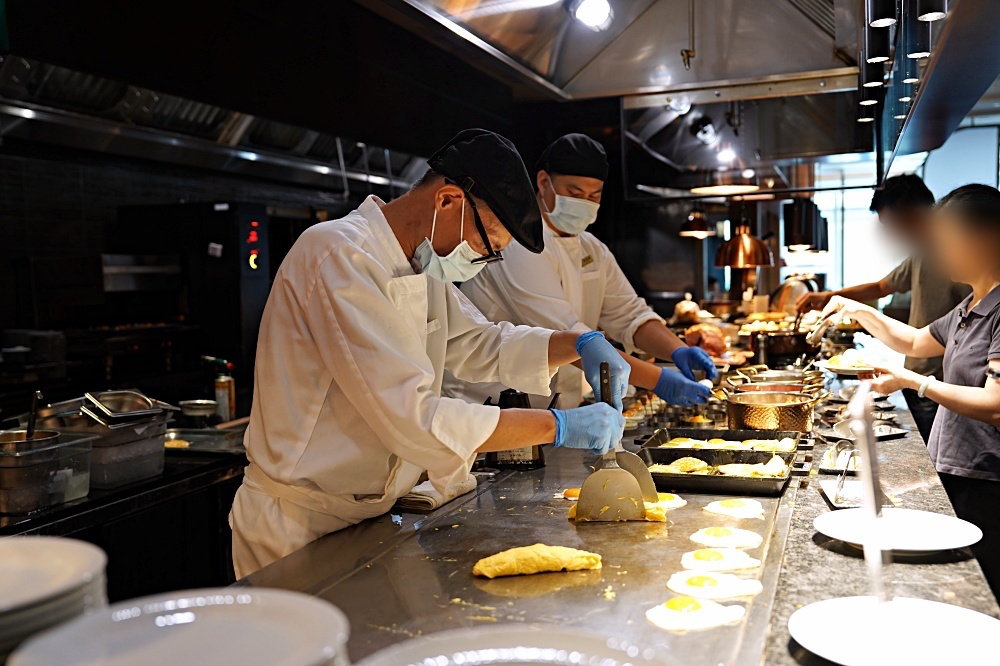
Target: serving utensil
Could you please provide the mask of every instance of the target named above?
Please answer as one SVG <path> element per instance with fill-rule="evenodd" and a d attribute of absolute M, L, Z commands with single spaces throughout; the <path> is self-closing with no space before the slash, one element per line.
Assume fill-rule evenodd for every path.
<path fill-rule="evenodd" d="M 582 486 L 577 505 L 576 520 L 586 522 L 605 522 L 639 520 L 645 520 L 645 508 L 643 502 L 643 493 L 639 482 L 635 476 L 618 465 L 616 450 L 610 450 L 601 459 L 601 466 L 587 478 Z M 608 404 L 613 404 L 610 380 L 610 367 L 606 362 L 600 365 L 601 398 Z M 622 447 L 619 441 L 617 448 Z"/>
<path fill-rule="evenodd" d="M 36 426 L 37 416 L 39 404 L 43 397 L 42 392 L 38 390 L 33 393 L 26 430 L 26 440 L 32 440 L 34 437 Z"/>

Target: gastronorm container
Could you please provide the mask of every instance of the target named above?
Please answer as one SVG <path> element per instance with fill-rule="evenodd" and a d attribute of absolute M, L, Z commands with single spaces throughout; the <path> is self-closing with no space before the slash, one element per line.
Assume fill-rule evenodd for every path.
<path fill-rule="evenodd" d="M 23 514 L 82 498 L 88 494 L 90 485 L 90 466 L 93 436 L 84 434 L 63 433 L 43 443 L 5 440 L 4 436 L 15 431 L 0 431 L 0 440 L 3 444 L 0 448 L 0 514 Z"/>
<path fill-rule="evenodd" d="M 675 438 L 684 437 L 699 440 L 719 439 L 737 441 L 753 440 L 757 439 L 768 440 L 789 438 L 796 442 L 797 447 L 804 444 L 801 431 L 747 430 L 678 428 L 663 428 L 657 430 L 647 439 L 640 444 L 645 447 L 658 447 Z M 671 447 L 686 451 L 685 447 Z"/>
<path fill-rule="evenodd" d="M 149 438 L 124 443 L 114 446 L 94 446 L 91 461 L 91 487 L 97 489 L 106 489 L 116 487 L 162 474 L 165 463 L 165 434 L 160 434 Z"/>
<path fill-rule="evenodd" d="M 647 465 L 669 464 L 683 457 L 693 457 L 704 461 L 712 466 L 739 463 L 749 464 L 766 463 L 776 454 L 786 463 L 786 473 L 781 477 L 741 477 L 720 475 L 680 474 L 650 472 L 658 490 L 664 492 L 687 492 L 729 495 L 777 496 L 781 494 L 790 479 L 795 453 L 782 453 L 697 449 L 668 449 L 645 447 L 639 451 Z"/>

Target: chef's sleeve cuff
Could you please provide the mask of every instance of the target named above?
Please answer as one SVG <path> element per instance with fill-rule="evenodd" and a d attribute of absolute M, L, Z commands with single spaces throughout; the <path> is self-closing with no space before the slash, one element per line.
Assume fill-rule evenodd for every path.
<path fill-rule="evenodd" d="M 650 310 L 632 321 L 626 330 L 622 340 L 621 341 L 627 353 L 631 354 L 641 350 L 635 345 L 634 336 L 637 330 L 646 323 L 652 321 L 658 322 L 662 325 L 666 326 L 666 321 L 661 317 L 651 310 Z"/>
<path fill-rule="evenodd" d="M 551 393 L 549 386 L 556 369 L 550 370 L 548 356 L 549 341 L 553 330 L 523 326 L 517 326 L 506 331 L 501 343 L 499 355 L 499 367 L 500 381 L 503 385 L 526 393 L 547 396 Z"/>

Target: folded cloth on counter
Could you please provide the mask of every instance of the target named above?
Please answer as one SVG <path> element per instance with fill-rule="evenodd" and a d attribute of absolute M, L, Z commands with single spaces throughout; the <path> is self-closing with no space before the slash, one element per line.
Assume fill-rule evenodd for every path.
<path fill-rule="evenodd" d="M 409 493 L 399 498 L 396 505 L 400 509 L 429 511 L 437 508 L 450 501 L 475 489 L 477 485 L 477 480 L 475 476 L 469 475 L 466 479 L 449 484 L 444 495 L 435 489 L 430 481 L 426 481 L 418 485 Z"/>

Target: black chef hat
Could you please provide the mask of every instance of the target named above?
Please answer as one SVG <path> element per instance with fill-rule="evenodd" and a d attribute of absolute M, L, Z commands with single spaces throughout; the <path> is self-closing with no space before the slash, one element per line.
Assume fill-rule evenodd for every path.
<path fill-rule="evenodd" d="M 608 164 L 605 150 L 598 142 L 587 136 L 579 133 L 571 133 L 558 138 L 544 150 L 536 164 L 535 173 L 541 170 L 551 173 L 595 178 L 602 181 L 606 180 L 608 172 Z"/>
<path fill-rule="evenodd" d="M 486 202 L 503 225 L 516 241 L 532 252 L 539 253 L 543 250 L 542 223 L 531 180 L 522 159 L 512 143 L 498 134 L 482 129 L 468 129 L 462 131 L 435 152 L 428 160 L 430 168 L 454 182 L 468 193 Z"/>

